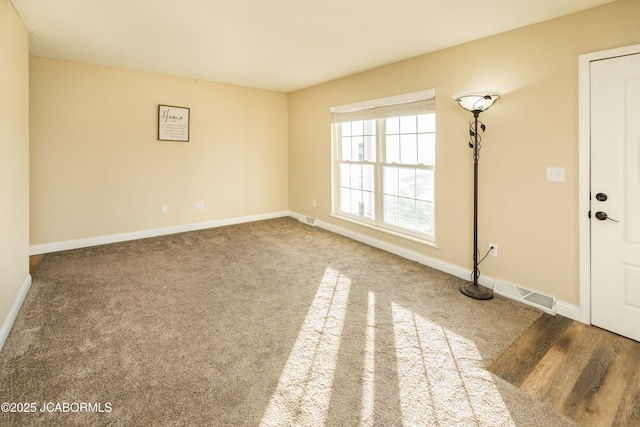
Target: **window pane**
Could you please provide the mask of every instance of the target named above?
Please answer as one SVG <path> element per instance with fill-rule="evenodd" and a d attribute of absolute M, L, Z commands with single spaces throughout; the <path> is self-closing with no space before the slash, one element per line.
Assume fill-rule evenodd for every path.
<path fill-rule="evenodd" d="M 370 218 L 370 219 L 374 219 L 374 193 L 351 189 L 351 212 L 352 214 Z"/>
<path fill-rule="evenodd" d="M 351 123 L 349 122 L 344 122 L 342 123 L 341 124 L 341 135 L 344 136 L 351 136 Z"/>
<path fill-rule="evenodd" d="M 398 211 L 399 211 L 398 197 L 385 195 L 384 198 L 384 221 L 391 225 L 398 225 L 399 217 Z"/>
<path fill-rule="evenodd" d="M 374 191 L 374 165 L 362 165 L 362 189 L 372 192 Z"/>
<path fill-rule="evenodd" d="M 387 118 L 386 121 L 385 125 L 386 133 L 387 135 L 394 134 L 399 134 L 400 132 L 400 128 L 399 124 L 400 120 L 399 118 Z"/>
<path fill-rule="evenodd" d="M 398 194 L 398 167 L 392 167 L 386 166 L 388 167 L 384 167 L 383 175 L 384 185 L 384 190 L 383 190 L 385 194 L 397 196 Z"/>
<path fill-rule="evenodd" d="M 435 165 L 435 134 L 418 134 L 418 164 L 431 165 Z"/>
<path fill-rule="evenodd" d="M 362 189 L 362 165 L 358 164 L 350 164 L 350 187 L 356 189 Z"/>
<path fill-rule="evenodd" d="M 399 226 L 407 228 L 414 230 L 416 229 L 416 201 L 412 199 L 400 198 L 399 201 Z"/>
<path fill-rule="evenodd" d="M 372 162 L 376 162 L 376 144 L 375 135 L 371 136 L 364 136 L 364 161 Z"/>
<path fill-rule="evenodd" d="M 362 201 L 362 190 L 352 189 L 351 188 L 350 195 L 351 202 L 349 211 L 353 214 L 357 215 L 361 215 L 360 212 L 364 212 L 364 207 Z"/>
<path fill-rule="evenodd" d="M 373 219 L 375 218 L 375 198 L 374 193 L 370 192 L 363 192 L 363 215 L 368 218 Z"/>
<path fill-rule="evenodd" d="M 409 134 L 407 135 L 401 135 L 400 162 L 404 164 L 417 164 L 417 138 L 416 134 Z"/>
<path fill-rule="evenodd" d="M 416 173 L 416 199 L 433 202 L 434 200 L 434 171 L 430 170 L 418 169 Z"/>
<path fill-rule="evenodd" d="M 435 233 L 434 214 L 434 204 L 429 202 L 421 201 L 417 201 L 417 231 L 428 233 Z"/>
<path fill-rule="evenodd" d="M 417 116 L 405 116 L 400 118 L 400 133 L 417 133 L 416 117 Z"/>
<path fill-rule="evenodd" d="M 349 187 L 350 185 L 350 166 L 349 164 L 341 163 L 340 166 L 340 186 L 343 187 Z"/>
<path fill-rule="evenodd" d="M 364 122 L 362 121 L 355 121 L 353 122 L 352 123 L 352 129 L 351 131 L 353 136 L 362 136 L 364 133 Z"/>
<path fill-rule="evenodd" d="M 352 155 L 351 160 L 356 161 L 364 161 L 364 142 L 362 136 L 354 136 L 351 141 L 352 151 Z"/>
<path fill-rule="evenodd" d="M 399 195 L 403 197 L 415 198 L 416 182 L 415 169 L 411 168 L 399 168 Z"/>
<path fill-rule="evenodd" d="M 427 114 L 423 114 L 418 116 L 418 132 L 426 132 L 435 133 L 436 129 L 435 128 L 435 113 L 429 113 Z"/>
<path fill-rule="evenodd" d="M 343 136 L 341 140 L 341 160 L 350 160 L 352 159 L 351 152 L 351 137 L 345 137 Z"/>
<path fill-rule="evenodd" d="M 350 189 L 346 188 L 341 188 L 340 191 L 340 209 L 345 212 L 350 212 Z"/>
<path fill-rule="evenodd" d="M 399 136 L 395 135 L 387 135 L 385 143 L 386 145 L 386 163 L 400 163 L 400 157 L 399 153 L 400 151 L 400 147 Z"/>
<path fill-rule="evenodd" d="M 364 135 L 375 135 L 376 133 L 376 121 L 374 120 L 368 120 L 364 122 Z"/>

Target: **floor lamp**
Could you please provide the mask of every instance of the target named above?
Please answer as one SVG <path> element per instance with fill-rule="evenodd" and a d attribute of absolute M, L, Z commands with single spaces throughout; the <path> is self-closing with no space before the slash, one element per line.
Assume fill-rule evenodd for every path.
<path fill-rule="evenodd" d="M 474 121 L 470 122 L 470 135 L 471 139 L 468 145 L 473 149 L 474 169 L 474 206 L 473 210 L 474 226 L 473 281 L 460 285 L 459 290 L 468 297 L 481 300 L 487 300 L 493 298 L 493 291 L 483 286 L 479 285 L 478 280 L 480 273 L 478 266 L 478 189 L 478 163 L 480 151 L 481 137 L 478 130 L 485 131 L 485 125 L 478 120 L 479 114 L 490 108 L 501 96 L 493 94 L 489 95 L 481 94 L 461 94 L 454 96 L 454 100 L 464 109 L 473 113 Z"/>

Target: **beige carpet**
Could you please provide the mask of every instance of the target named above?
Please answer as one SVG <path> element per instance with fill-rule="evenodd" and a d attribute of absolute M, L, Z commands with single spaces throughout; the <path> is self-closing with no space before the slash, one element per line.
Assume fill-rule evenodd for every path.
<path fill-rule="evenodd" d="M 289 218 L 278 219 L 45 255 L 35 275 L 31 289 L 0 355 L 0 402 L 13 402 L 12 409 L 35 409 L 35 413 L 0 413 L 0 425 L 86 425 L 319 426 L 393 425 L 464 426 L 569 426 L 575 424 L 485 370 L 542 312 L 500 297 L 484 302 L 469 299 L 456 290 L 462 280 Z"/>

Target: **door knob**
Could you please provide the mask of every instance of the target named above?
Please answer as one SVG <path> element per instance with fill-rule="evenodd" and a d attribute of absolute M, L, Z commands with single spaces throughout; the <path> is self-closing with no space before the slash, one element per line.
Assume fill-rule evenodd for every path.
<path fill-rule="evenodd" d="M 608 219 L 609 220 L 615 222 L 620 222 L 618 221 L 608 217 L 607 213 L 601 211 L 597 211 L 599 212 L 596 212 L 595 217 L 599 220 L 603 221 Z"/>
<path fill-rule="evenodd" d="M 596 195 L 596 199 L 599 201 L 603 202 L 607 200 L 607 195 L 603 193 L 599 193 Z"/>

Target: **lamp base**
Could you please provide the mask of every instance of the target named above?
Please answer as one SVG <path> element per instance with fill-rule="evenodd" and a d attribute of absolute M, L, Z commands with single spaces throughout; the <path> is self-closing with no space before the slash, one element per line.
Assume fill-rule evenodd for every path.
<path fill-rule="evenodd" d="M 460 292 L 469 297 L 480 300 L 488 300 L 493 298 L 493 291 L 490 289 L 472 282 L 468 282 L 459 286 Z"/>

